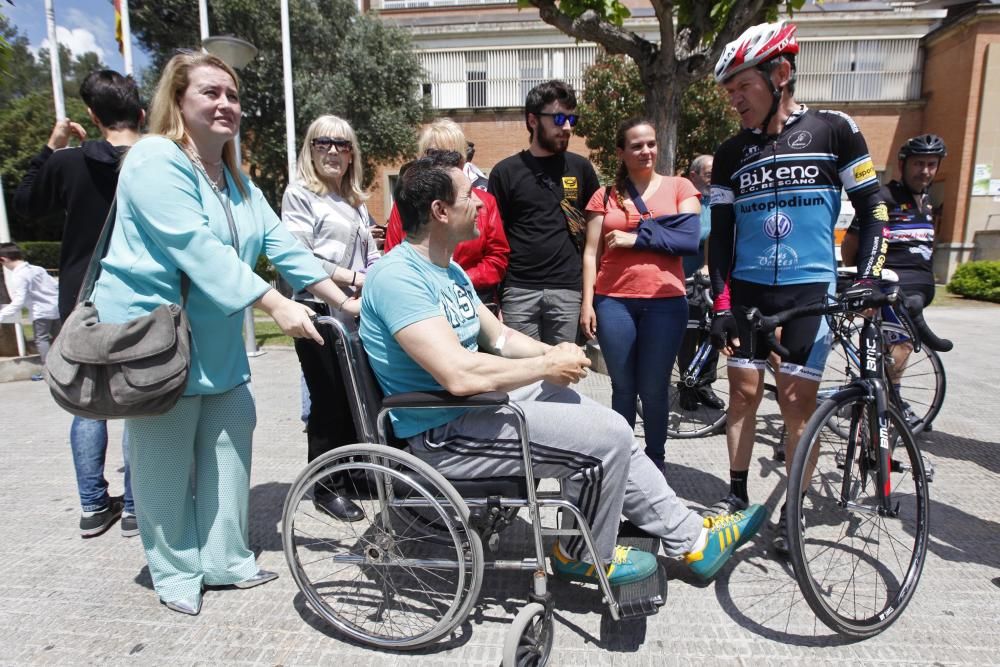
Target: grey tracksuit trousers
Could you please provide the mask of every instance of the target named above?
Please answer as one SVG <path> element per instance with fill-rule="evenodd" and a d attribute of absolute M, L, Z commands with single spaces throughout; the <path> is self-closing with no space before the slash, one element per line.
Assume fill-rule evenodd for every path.
<path fill-rule="evenodd" d="M 642 529 L 660 538 L 667 556 L 680 556 L 690 551 L 702 531 L 703 519 L 683 505 L 654 464 L 648 459 L 622 416 L 569 388 L 541 381 L 510 392 L 510 399 L 520 407 L 527 420 L 535 477 L 560 479 L 563 497 L 578 506 L 589 522 L 600 557 L 607 561 L 613 554 L 620 517 L 624 516 Z M 412 452 L 449 478 L 512 476 L 524 473 L 516 419 L 511 413 L 500 410 L 472 410 L 449 423 L 408 439 Z M 572 558 L 592 562 L 581 537 L 563 538 L 563 552 Z"/>

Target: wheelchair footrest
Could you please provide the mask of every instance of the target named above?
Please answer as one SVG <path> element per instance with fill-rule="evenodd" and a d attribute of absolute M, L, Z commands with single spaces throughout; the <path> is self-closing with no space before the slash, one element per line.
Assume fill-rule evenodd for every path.
<path fill-rule="evenodd" d="M 619 604 L 622 619 L 635 618 L 654 615 L 666 603 L 668 579 L 665 570 L 661 563 L 653 575 L 643 580 L 612 589 Z M 624 523 L 619 532 L 618 544 L 656 554 L 660 548 L 659 539 L 640 530 L 628 523 Z"/>
<path fill-rule="evenodd" d="M 614 588 L 613 592 L 619 605 L 621 620 L 655 615 L 666 602 L 668 579 L 665 570 L 661 563 L 653 575 L 642 580 Z"/>

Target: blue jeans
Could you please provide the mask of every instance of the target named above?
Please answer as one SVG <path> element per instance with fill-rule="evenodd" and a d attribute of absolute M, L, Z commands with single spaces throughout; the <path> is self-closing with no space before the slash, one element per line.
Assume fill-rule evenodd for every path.
<path fill-rule="evenodd" d="M 612 409 L 622 415 L 634 429 L 636 418 L 636 397 L 641 398 L 644 410 L 645 452 L 661 468 L 664 461 L 669 411 L 668 397 L 671 370 L 686 328 L 688 316 L 686 297 L 656 298 L 624 298 L 595 295 L 594 306 L 597 319 L 597 335 L 612 384 Z"/>
<path fill-rule="evenodd" d="M 104 471 L 108 438 L 106 421 L 88 419 L 75 416 L 72 423 L 70 439 L 82 511 L 87 512 L 101 510 L 109 505 L 108 483 L 104 475 Z M 124 512 L 135 514 L 135 510 L 131 486 L 128 443 L 127 438 L 123 436 L 122 444 L 124 467 Z"/>

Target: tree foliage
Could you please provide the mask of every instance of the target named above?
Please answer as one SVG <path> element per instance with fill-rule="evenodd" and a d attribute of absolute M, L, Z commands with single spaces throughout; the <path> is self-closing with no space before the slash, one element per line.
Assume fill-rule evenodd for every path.
<path fill-rule="evenodd" d="M 29 49 L 28 40 L 0 14 L 0 36 L 7 45 L 4 63 L 6 70 L 0 73 L 0 171 L 12 238 L 19 240 L 58 240 L 61 236 L 63 216 L 57 214 L 34 220 L 25 220 L 14 214 L 12 203 L 14 193 L 28 167 L 31 158 L 38 153 L 47 141 L 55 121 L 48 49 L 43 49 L 36 58 Z M 106 67 L 95 53 L 89 53 L 74 57 L 65 46 L 60 45 L 60 59 L 67 116 L 85 127 L 90 138 L 99 137 L 99 132 L 86 115 L 86 108 L 78 95 L 80 83 L 91 70 Z"/>
<path fill-rule="evenodd" d="M 776 18 L 781 10 L 791 12 L 805 5 L 805 0 L 649 0 L 659 24 L 658 40 L 649 40 L 624 26 L 630 12 L 621 0 L 519 0 L 520 6 L 536 6 L 542 19 L 570 36 L 602 45 L 608 53 L 626 55 L 635 62 L 643 88 L 645 115 L 655 122 L 660 149 L 658 167 L 663 172 L 673 172 L 677 150 L 677 130 L 683 95 L 688 88 L 709 74 L 725 46 L 749 26 Z"/>
<path fill-rule="evenodd" d="M 334 114 L 348 119 L 357 134 L 362 150 L 366 180 L 373 178 L 376 166 L 414 153 L 416 128 L 426 115 L 425 106 L 417 93 L 422 70 L 411 49 L 408 35 L 400 29 L 385 25 L 375 16 L 359 15 L 352 0 L 291 0 L 289 13 L 292 48 L 293 86 L 295 98 L 296 150 L 301 148 L 301 139 L 312 120 L 320 114 Z M 213 0 L 208 10 L 212 34 L 233 34 L 252 42 L 259 50 L 257 58 L 241 71 L 243 118 L 241 130 L 245 157 L 249 161 L 250 173 L 273 205 L 278 204 L 287 181 L 284 100 L 279 3 L 254 0 Z M 130 4 L 132 29 L 139 42 L 153 54 L 152 65 L 144 80 L 144 89 L 151 94 L 163 66 L 177 48 L 199 46 L 198 16 L 189 0 L 134 0 Z"/>
<path fill-rule="evenodd" d="M 644 115 L 644 98 L 642 82 L 634 62 L 622 56 L 602 54 L 584 74 L 584 90 L 580 99 L 580 116 L 579 132 L 585 136 L 587 145 L 591 149 L 590 158 L 607 182 L 613 178 L 618 162 L 615 150 L 615 134 L 620 123 L 632 117 Z M 739 127 L 738 118 L 730 107 L 723 93 L 709 76 L 693 83 L 684 93 L 678 125 L 677 171 L 685 172 L 693 156 L 704 153 L 713 154 L 720 143 L 737 131 Z"/>

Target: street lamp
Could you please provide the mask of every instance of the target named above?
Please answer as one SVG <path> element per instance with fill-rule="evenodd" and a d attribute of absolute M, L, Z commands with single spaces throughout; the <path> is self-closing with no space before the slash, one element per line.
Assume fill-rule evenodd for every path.
<path fill-rule="evenodd" d="M 237 70 L 241 69 L 251 62 L 259 51 L 254 45 L 247 41 L 231 35 L 205 37 L 202 41 L 203 48 L 209 53 L 216 56 L 232 67 Z"/>

